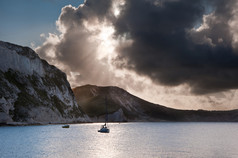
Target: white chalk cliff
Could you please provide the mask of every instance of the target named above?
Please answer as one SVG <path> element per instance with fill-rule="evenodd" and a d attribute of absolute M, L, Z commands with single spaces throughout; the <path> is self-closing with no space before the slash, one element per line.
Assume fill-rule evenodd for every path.
<path fill-rule="evenodd" d="M 89 117 L 85 114 L 77 103 L 68 81 L 67 80 L 66 75 L 54 66 L 50 65 L 44 60 L 40 59 L 39 57 L 32 49 L 0 41 L 0 124 L 32 124 L 59 123 L 88 122 L 90 121 Z"/>

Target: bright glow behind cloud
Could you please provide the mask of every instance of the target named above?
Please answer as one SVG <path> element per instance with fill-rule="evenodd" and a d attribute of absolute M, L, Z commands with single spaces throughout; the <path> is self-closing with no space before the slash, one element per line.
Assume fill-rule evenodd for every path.
<path fill-rule="evenodd" d="M 35 49 L 40 56 L 58 67 L 67 74 L 72 87 L 88 84 L 119 86 L 140 97 L 149 101 L 176 108 L 189 109 L 229 109 L 238 108 L 236 104 L 237 94 L 235 90 L 230 90 L 215 92 L 204 95 L 195 95 L 191 93 L 194 87 L 200 88 L 199 84 L 204 85 L 197 79 L 198 75 L 189 68 L 185 68 L 177 69 L 184 63 L 176 65 L 181 59 L 175 56 L 176 62 L 173 63 L 173 47 L 177 47 L 182 50 L 181 46 L 176 43 L 184 41 L 177 41 L 165 49 L 166 41 L 172 40 L 166 36 L 167 30 L 174 39 L 176 32 L 179 40 L 182 32 L 170 31 L 175 27 L 184 27 L 184 23 L 192 21 L 194 17 L 186 17 L 183 22 L 177 21 L 178 26 L 168 19 L 160 16 L 155 9 L 166 7 L 167 3 L 180 3 L 180 1 L 163 1 L 145 0 L 135 1 L 113 0 L 88 0 L 77 8 L 70 5 L 63 7 L 57 23 L 59 34 L 54 34 L 50 33 L 47 37 L 44 34 L 45 41 L 42 46 Z M 189 38 L 189 41 L 193 41 L 192 50 L 195 44 L 197 48 L 200 46 L 208 47 L 214 49 L 218 45 L 224 45 L 228 42 L 229 36 L 224 35 L 225 30 L 218 36 L 213 35 L 213 29 L 215 25 L 223 26 L 222 22 L 215 11 L 210 13 L 202 15 L 202 25 L 196 29 L 190 28 L 186 28 L 186 38 L 182 38 L 182 40 Z M 229 25 L 233 34 L 233 48 L 235 48 L 237 41 L 235 24 L 237 23 L 237 13 L 234 8 L 234 13 L 233 18 L 229 20 Z M 153 15 L 162 22 L 157 26 L 165 25 L 168 27 L 158 28 L 152 24 L 157 22 L 150 17 Z M 166 80 L 161 83 L 157 81 L 167 75 L 170 75 L 170 80 Z M 189 4 L 189 5 L 180 4 L 184 7 L 190 7 L 191 4 L 195 9 L 198 2 Z M 136 3 L 141 9 L 145 9 L 143 13 L 134 7 Z M 176 78 L 180 72 L 185 72 L 184 76 Z M 163 36 L 163 40 L 154 44 L 156 40 Z M 148 11 L 146 7 L 151 7 L 152 13 Z M 205 77 L 201 79 L 207 79 L 205 72 L 201 71 Z M 165 64 L 165 69 L 160 69 L 162 64 Z M 140 25 L 147 22 L 149 24 Z M 198 8 L 197 12 L 201 11 Z"/>

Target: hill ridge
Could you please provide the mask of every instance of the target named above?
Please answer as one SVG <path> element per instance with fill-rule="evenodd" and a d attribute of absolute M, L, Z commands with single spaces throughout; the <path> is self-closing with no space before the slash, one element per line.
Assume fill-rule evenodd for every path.
<path fill-rule="evenodd" d="M 85 85 L 73 88 L 73 91 L 76 98 L 76 101 L 82 105 L 82 109 L 96 122 L 99 121 L 103 121 L 105 113 L 104 106 L 105 108 L 104 97 L 106 96 L 109 103 L 109 121 L 115 122 L 118 121 L 215 121 L 213 122 L 222 121 L 227 121 L 231 122 L 238 121 L 238 110 L 222 111 L 217 111 L 195 110 L 187 110 L 175 109 L 161 105 L 157 104 L 151 103 L 136 96 L 119 87 L 113 86 L 101 86 L 91 85 L 87 84 L 89 85 Z"/>

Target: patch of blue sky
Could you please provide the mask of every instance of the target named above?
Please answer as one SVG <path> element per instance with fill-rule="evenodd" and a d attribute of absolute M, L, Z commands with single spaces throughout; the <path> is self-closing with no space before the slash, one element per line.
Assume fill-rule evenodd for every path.
<path fill-rule="evenodd" d="M 61 8 L 65 6 L 70 4 L 73 6 L 77 7 L 85 1 L 83 0 L 0 0 L 0 40 L 18 44 L 26 46 L 31 46 L 31 43 L 34 43 L 39 46 L 42 42 L 40 36 L 41 33 L 47 34 L 50 32 L 57 32 L 55 23 L 59 16 L 61 12 Z"/>

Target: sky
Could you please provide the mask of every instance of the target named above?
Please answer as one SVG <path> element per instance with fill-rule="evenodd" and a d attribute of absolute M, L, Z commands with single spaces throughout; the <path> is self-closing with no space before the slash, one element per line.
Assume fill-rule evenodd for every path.
<path fill-rule="evenodd" d="M 33 43 L 35 45 L 39 45 L 43 43 L 40 36 L 41 33 L 57 32 L 55 23 L 59 16 L 61 12 L 61 8 L 65 6 L 70 4 L 76 6 L 84 2 L 84 0 L 0 0 L 0 20 L 1 18 L 0 27 L 0 37 L 2 41 L 7 41 L 25 46 L 31 47 Z"/>
<path fill-rule="evenodd" d="M 23 0 L 19 1 L 3 0 L 0 3 L 0 15 L 1 19 L 0 34 L 1 40 L 29 46 L 35 50 L 41 57 L 65 72 L 72 87 L 88 84 L 103 86 L 117 86 L 123 88 L 133 94 L 151 102 L 160 104 L 174 108 L 185 109 L 226 110 L 238 109 L 238 84 L 237 80 L 238 76 L 238 4 L 237 0 L 198 0 L 194 1 L 188 0 L 88 0 L 84 1 L 42 0 Z"/>

